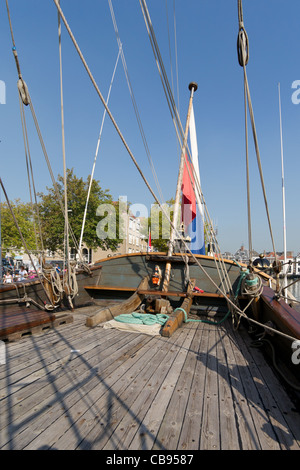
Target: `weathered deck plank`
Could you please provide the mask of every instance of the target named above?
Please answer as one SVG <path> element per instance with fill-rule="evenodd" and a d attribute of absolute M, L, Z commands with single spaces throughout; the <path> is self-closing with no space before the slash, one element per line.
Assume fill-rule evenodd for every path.
<path fill-rule="evenodd" d="M 200 444 L 202 449 L 209 450 L 220 449 L 219 432 L 219 422 L 218 391 L 217 359 L 216 352 L 216 327 L 209 325 L 204 325 L 205 332 L 207 335 L 207 348 L 206 353 L 207 357 L 206 364 L 206 376 L 204 392 L 204 401 L 205 405 L 203 408 L 203 414 L 200 439 Z"/>
<path fill-rule="evenodd" d="M 140 350 L 128 365 L 127 363 L 126 374 L 119 379 L 111 382 L 107 381 L 107 392 L 104 397 L 98 397 L 93 406 L 97 409 L 99 414 L 102 416 L 100 430 L 98 422 L 90 418 L 91 410 L 86 410 L 84 428 L 83 439 L 76 445 L 83 449 L 102 449 L 107 445 L 111 445 L 115 448 L 122 446 L 121 441 L 123 426 L 119 427 L 119 423 L 129 414 L 130 426 L 134 423 L 138 423 L 139 419 L 133 407 L 134 400 L 143 396 L 143 401 L 147 401 L 147 395 L 149 394 L 151 400 L 151 381 L 156 380 L 153 376 L 156 372 L 163 373 L 163 367 L 168 368 L 168 360 L 174 360 L 174 348 L 180 349 L 182 343 L 176 344 L 176 338 L 174 338 L 175 342 L 156 342 L 155 344 L 151 341 L 147 349 Z M 179 341 L 183 341 L 182 336 Z"/>
<path fill-rule="evenodd" d="M 75 313 L 74 323 L 6 345 L 6 364 L 0 366 L 0 449 L 72 449 L 139 450 L 258 449 L 300 449 L 300 418 L 299 412 L 259 350 L 252 348 L 246 332 L 233 330 L 229 321 L 217 327 L 203 323 L 189 323 L 175 332 L 171 338 L 153 337 L 144 334 L 107 330 L 100 327 L 90 329 L 85 326 L 85 316 Z"/>
<path fill-rule="evenodd" d="M 157 415 L 152 407 L 153 403 L 153 397 L 156 396 L 164 385 L 169 372 L 173 373 L 173 377 L 177 378 L 184 363 L 187 352 L 189 348 L 195 332 L 187 329 L 184 335 L 178 335 L 176 340 L 168 354 L 164 354 L 162 360 L 161 350 L 158 351 L 157 360 L 159 362 L 152 367 L 152 373 L 150 378 L 144 385 L 142 389 L 136 393 L 136 390 L 132 391 L 130 401 L 128 396 L 125 398 L 127 403 L 131 404 L 130 409 L 119 423 L 114 433 L 115 443 L 110 439 L 102 449 L 108 450 L 115 449 L 127 449 L 136 431 L 136 425 L 132 427 L 132 413 L 135 417 L 137 422 L 142 424 L 147 411 L 151 408 L 151 415 L 157 420 L 161 420 L 161 414 Z M 156 445 L 160 450 L 165 449 L 164 439 L 157 435 L 156 440 Z M 165 407 L 168 399 L 166 394 L 162 399 Z M 152 442 L 149 448 L 152 448 L 155 437 L 151 429 L 152 437 Z M 141 432 L 139 437 L 143 438 L 143 432 Z M 170 382 L 170 374 L 167 380 Z M 172 384 L 175 388 L 174 380 Z"/>
<path fill-rule="evenodd" d="M 224 341 L 227 336 L 227 332 L 225 328 L 218 328 L 216 346 L 217 346 L 218 366 L 219 395 L 220 425 L 220 434 L 221 450 L 238 450 L 240 447 L 239 433 L 237 427 L 233 397 L 231 385 L 231 369 L 228 362 Z"/>
<path fill-rule="evenodd" d="M 263 449 L 276 450 L 279 448 L 273 428 L 266 414 L 265 408 L 261 397 L 258 391 L 259 379 L 256 373 L 251 374 L 250 365 L 252 357 L 248 355 L 248 361 L 245 356 L 246 352 L 246 348 L 241 349 L 237 339 L 237 334 L 234 338 L 236 346 L 234 352 L 236 362 L 239 376 L 241 382 L 243 397 L 243 401 L 246 405 L 243 409 L 244 416 L 243 419 L 248 423 L 252 423 L 253 425 L 252 432 L 254 437 L 255 449 Z"/>
<path fill-rule="evenodd" d="M 197 436 L 199 435 L 201 424 L 201 408 L 199 405 L 203 398 L 202 394 L 203 386 L 200 382 L 205 380 L 205 373 L 197 374 L 197 367 L 200 363 L 199 358 L 199 348 L 202 340 L 203 330 L 197 328 L 181 374 L 178 380 L 175 392 L 169 404 L 167 412 L 169 413 L 172 426 L 172 438 L 170 442 L 174 449 L 187 450 L 187 449 L 194 450 L 198 449 L 198 441 Z M 174 414 L 174 418 L 172 422 L 172 411 Z M 194 327 L 198 326 L 195 322 Z M 160 432 L 163 432 L 162 427 Z"/>
<path fill-rule="evenodd" d="M 158 433 L 162 425 L 162 418 L 165 414 L 177 384 L 178 378 L 178 372 L 183 368 L 185 355 L 189 353 L 194 341 L 196 331 L 193 329 L 186 329 L 186 333 L 189 333 L 186 339 L 190 343 L 192 334 L 193 338 L 191 346 L 187 349 L 187 344 L 183 342 L 183 350 L 179 358 L 175 361 L 173 361 L 172 367 L 170 367 L 167 374 L 164 378 L 159 389 L 145 415 L 142 422 L 128 447 L 130 449 L 135 449 L 148 450 L 154 448 L 153 443 L 155 443 L 155 448 L 164 448 L 164 435 L 162 443 L 160 442 Z M 176 335 L 181 335 L 181 330 L 177 330 Z"/>
<path fill-rule="evenodd" d="M 265 412 L 265 417 L 266 423 L 269 421 L 277 438 L 279 447 L 281 449 L 299 450 L 300 446 L 299 435 L 299 430 L 294 427 L 300 424 L 298 420 L 300 410 L 297 411 L 291 401 L 286 399 L 286 395 L 277 380 L 273 371 L 266 361 L 261 351 L 256 348 L 246 348 L 243 339 L 248 340 L 245 329 L 235 335 L 237 343 L 244 352 L 244 357 L 248 364 L 249 369 L 256 385 L 258 393 L 261 398 L 261 404 Z M 278 445 L 274 445 L 274 440 L 269 443 L 270 447 L 276 449 Z M 266 424 L 262 424 L 262 428 L 266 429 Z M 286 433 L 287 429 L 289 429 L 290 433 Z M 274 388 L 277 383 L 276 392 Z M 293 436 L 297 437 L 294 440 Z"/>

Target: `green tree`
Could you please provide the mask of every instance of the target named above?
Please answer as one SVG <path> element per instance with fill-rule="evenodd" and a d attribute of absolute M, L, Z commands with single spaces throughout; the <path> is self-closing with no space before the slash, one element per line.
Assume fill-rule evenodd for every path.
<path fill-rule="evenodd" d="M 34 250 L 40 248 L 36 246 L 34 226 L 34 218 L 31 205 L 30 203 L 22 203 L 19 198 L 14 201 L 10 201 L 10 205 L 20 230 L 29 250 Z M 7 202 L 1 203 L 1 232 L 2 250 L 13 248 L 20 249 L 23 247 L 23 243 Z"/>
<path fill-rule="evenodd" d="M 168 219 L 160 207 L 157 203 L 152 205 L 150 218 L 148 223 L 151 231 L 151 244 L 157 251 L 162 252 L 168 252 L 168 242 L 170 238 L 171 232 L 171 226 Z M 171 199 L 164 204 L 164 209 L 170 220 L 173 221 L 173 217 L 174 199 Z"/>
<path fill-rule="evenodd" d="M 83 240 L 88 248 L 96 249 L 98 247 L 105 249 L 117 250 L 118 246 L 121 241 L 118 237 L 118 204 L 114 203 L 108 190 L 102 190 L 97 180 L 93 180 L 91 188 L 83 238 Z M 39 211 L 41 220 L 44 244 L 46 248 L 52 251 L 63 250 L 64 244 L 64 214 L 58 201 L 55 189 L 47 187 L 48 194 L 40 193 Z M 68 212 L 69 224 L 77 242 L 79 242 L 90 180 L 89 176 L 85 182 L 82 178 L 77 178 L 72 169 L 67 169 L 67 186 Z M 64 204 L 64 185 L 63 178 L 60 174 L 58 177 L 57 186 L 62 203 Z M 99 225 L 102 221 L 102 237 L 99 238 Z M 69 240 L 70 248 L 75 247 L 71 235 Z M 107 209 L 112 209 L 108 216 L 104 209 L 107 205 Z M 115 232 L 110 230 L 112 226 L 116 226 Z M 106 228 L 107 238 L 103 233 Z"/>

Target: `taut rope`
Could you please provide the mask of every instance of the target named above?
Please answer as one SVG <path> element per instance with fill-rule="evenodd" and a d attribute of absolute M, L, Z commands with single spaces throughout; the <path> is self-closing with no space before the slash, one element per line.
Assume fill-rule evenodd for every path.
<path fill-rule="evenodd" d="M 275 245 L 271 223 L 269 212 L 267 199 L 264 181 L 257 135 L 252 104 L 248 80 L 246 70 L 246 66 L 248 62 L 249 58 L 249 42 L 247 34 L 244 25 L 243 19 L 242 0 L 238 0 L 238 6 L 239 28 L 237 43 L 238 57 L 239 64 L 243 67 L 244 75 L 245 104 L 246 107 L 246 101 L 248 101 L 248 106 L 250 117 L 255 148 L 258 166 L 261 182 L 267 216 L 269 227 L 273 248 L 274 254 L 276 259 L 276 252 Z M 245 117 L 245 123 L 246 131 L 247 133 L 247 121 Z M 248 164 L 248 149 L 247 151 L 247 166 Z M 247 180 L 248 178 L 248 166 L 247 168 Z M 246 117 L 246 108 L 245 110 L 245 115 Z"/>

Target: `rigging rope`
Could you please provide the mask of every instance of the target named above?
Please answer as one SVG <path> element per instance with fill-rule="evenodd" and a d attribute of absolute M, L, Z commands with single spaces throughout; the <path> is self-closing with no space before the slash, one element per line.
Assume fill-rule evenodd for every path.
<path fill-rule="evenodd" d="M 85 208 L 81 232 L 80 236 L 79 247 L 81 253 L 81 249 L 86 218 L 89 201 L 92 185 L 95 168 L 100 144 L 100 140 L 101 140 L 104 123 L 105 118 L 106 114 L 106 108 L 103 113 L 103 115 L 100 130 L 96 148 L 95 156 L 89 183 L 88 191 Z M 121 50 L 119 49 L 118 55 L 117 58 L 113 72 L 109 89 L 106 101 L 107 105 L 108 104 L 111 91 L 114 78 L 118 63 L 120 55 Z"/>
<path fill-rule="evenodd" d="M 150 16 L 145 0 L 140 0 L 140 2 L 149 37 L 156 61 L 159 73 L 170 109 L 178 139 L 180 143 L 183 138 L 183 130 L 175 103 L 169 83 L 158 45 L 155 35 Z M 214 241 L 214 246 L 219 246 L 215 238 L 215 233 L 213 229 L 213 225 L 208 212 L 204 199 L 198 175 L 196 173 L 190 157 L 190 162 L 192 166 L 194 180 L 196 184 L 197 189 L 196 191 L 193 183 L 189 169 L 188 168 L 189 178 L 194 190 L 195 194 L 198 194 L 204 209 L 208 226 L 211 227 L 210 233 Z M 230 283 L 227 272 L 222 266 L 223 273 L 226 279 L 230 287 Z M 178 128 L 181 134 L 181 141 L 178 134 L 178 133 Z M 218 267 L 217 260 L 216 261 L 217 268 Z"/>
<path fill-rule="evenodd" d="M 72 41 L 83 64 L 98 95 L 103 104 L 106 109 L 109 116 L 128 153 L 154 199 L 158 203 L 171 226 L 175 231 L 178 237 L 195 262 L 203 273 L 221 295 L 225 297 L 229 305 L 231 305 L 234 309 L 235 313 L 260 326 L 262 326 L 266 329 L 272 329 L 266 325 L 262 325 L 255 320 L 250 318 L 229 298 L 227 296 L 211 277 L 194 255 L 190 250 L 187 244 L 173 224 L 164 208 L 160 203 L 147 180 L 143 174 L 138 164 L 131 151 L 122 134 L 105 101 L 89 68 L 77 43 L 74 36 L 57 0 L 53 0 L 59 12 L 69 34 Z M 296 339 L 276 330 L 275 332 L 292 340 Z"/>
<path fill-rule="evenodd" d="M 67 23 L 56 0 L 54 1 L 63 20 L 79 54 L 92 81 L 103 103 L 102 96 L 94 80 L 80 51 Z M 107 106 L 105 106 L 109 115 L 130 155 L 137 167 L 153 197 L 159 203 L 149 184 L 147 182 L 138 166 L 136 161 L 133 156 L 125 141 L 118 128 Z M 222 291 L 210 277 L 204 269 L 199 262 L 190 251 L 185 243 L 184 239 L 183 242 L 190 253 L 200 268 L 203 272 L 211 281 L 215 286 L 219 292 L 225 296 L 225 295 Z M 21 77 L 19 64 L 15 47 L 15 44 L 13 49 L 19 75 Z M 29 102 L 36 125 L 41 142 L 42 143 L 41 137 L 31 102 L 30 100 Z M 245 316 L 243 312 L 235 306 L 229 298 L 228 302 L 232 304 L 236 312 L 240 315 Z M 256 323 L 260 325 L 260 323 L 250 319 L 246 316 L 247 319 Z M 245 67 L 244 52 L 243 54 L 243 65 L 245 69 Z M 247 87 L 248 100 L 249 102 L 249 92 Z M 4 188 L 1 180 L 0 179 L 3 190 Z M 23 238 L 21 233 L 20 232 L 21 238 Z M 276 333 L 281 334 L 280 331 Z M 24 84 L 24 90 L 26 87 Z M 264 325 L 265 329 L 267 327 Z M 171 220 L 170 223 L 172 225 Z M 24 244 L 25 246 L 25 239 Z M 14 39 L 13 42 L 14 45 Z"/>
<path fill-rule="evenodd" d="M 179 84 L 178 65 L 178 60 L 177 41 L 177 36 L 176 19 L 175 4 L 175 0 L 173 0 L 173 7 L 174 27 L 174 34 L 175 54 L 176 72 L 177 92 L 177 97 L 178 105 L 177 103 L 178 113 L 180 113 L 180 109 L 179 92 Z"/>
<path fill-rule="evenodd" d="M 39 209 L 37 201 L 37 196 L 35 187 L 33 171 L 30 151 L 29 144 L 24 106 L 20 92 L 19 95 L 19 99 L 21 119 L 23 135 L 25 153 L 27 172 L 31 206 L 33 217 L 34 230 L 36 243 L 36 248 L 38 252 L 38 240 L 36 226 L 36 218 L 37 218 L 39 229 L 39 241 L 40 239 L 42 254 L 44 251 L 44 247 L 42 233 L 40 218 L 39 213 Z M 35 206 L 33 205 L 32 189 L 34 194 Z"/>
<path fill-rule="evenodd" d="M 68 23 L 57 0 L 53 0 L 59 12 L 71 39 L 84 66 L 102 103 L 106 110 L 114 126 L 126 149 L 137 169 L 149 190 L 151 194 L 158 203 L 159 205 L 159 202 L 156 196 L 138 164 L 130 149 L 115 120 L 103 97 L 99 88 L 87 64 Z"/>
<path fill-rule="evenodd" d="M 76 240 L 68 222 L 66 200 L 65 203 L 65 211 L 62 203 L 56 182 L 55 182 L 53 174 L 42 137 L 27 86 L 22 77 L 18 56 L 13 33 L 12 25 L 8 3 L 8 0 L 6 0 L 6 4 L 13 46 L 13 52 L 17 68 L 19 78 L 18 85 L 20 106 L 22 126 L 29 186 L 31 204 L 33 210 L 32 194 L 30 177 L 29 173 L 31 173 L 32 184 L 34 193 L 36 210 L 39 227 L 39 232 L 42 249 L 44 251 L 41 226 L 35 188 L 29 147 L 29 143 L 24 109 L 24 105 L 29 105 L 37 132 L 53 183 L 54 188 L 58 198 L 65 220 L 65 239 L 68 247 L 68 231 L 70 231 L 76 247 Z M 68 268 L 67 272 L 68 278 L 68 282 L 63 282 L 71 307 L 72 305 L 71 299 L 78 293 L 77 281 L 74 271 L 70 269 L 69 258 L 69 250 L 67 247 L 68 259 Z M 35 266 L 32 259 L 23 236 L 18 225 L 9 202 L 7 198 L 7 201 L 23 244 L 29 256 L 31 262 L 39 280 L 51 305 L 46 305 L 46 308 L 54 308 L 53 303 Z M 62 88 L 61 44 L 60 37 L 60 20 L 58 14 L 59 45 L 60 51 L 60 70 L 61 92 L 62 129 L 63 141 L 63 154 L 65 163 L 63 111 Z M 57 296 L 55 290 L 59 290 L 50 275 L 50 280 L 42 274 L 44 281 L 50 283 L 52 289 L 51 291 L 54 297 L 54 303 L 57 303 Z M 65 200 L 66 196 L 65 164 L 64 165 Z M 37 244 L 37 238 L 34 218 L 34 230 Z M 46 268 L 43 263 L 43 272 Z M 2 180 L 1 185 L 3 186 Z"/>
<path fill-rule="evenodd" d="M 168 2 L 169 1 L 165 0 L 166 8 L 167 29 L 168 33 L 168 44 L 169 52 L 170 68 L 172 87 L 172 92 L 174 96 L 174 82 L 173 75 L 172 58 L 171 47 L 170 32 L 168 16 Z"/>
<path fill-rule="evenodd" d="M 58 11 L 58 30 L 59 52 L 60 79 L 60 88 L 61 110 L 61 120 L 62 142 L 63 166 L 64 195 L 64 218 L 65 222 L 64 235 L 64 266 L 67 259 L 67 272 L 63 269 L 64 285 L 66 282 L 65 277 L 67 273 L 68 280 L 68 285 L 71 285 L 70 261 L 69 244 L 69 233 L 68 210 L 67 187 L 66 162 L 65 140 L 64 123 L 64 114 L 63 91 L 62 63 L 62 56 L 61 33 L 61 26 L 60 15 Z"/>
<path fill-rule="evenodd" d="M 32 115 L 38 136 L 44 156 L 48 169 L 52 182 L 55 193 L 59 204 L 63 215 L 64 217 L 64 206 L 62 198 L 60 194 L 58 186 L 56 181 L 55 180 L 50 161 L 47 152 L 45 145 L 38 122 L 33 105 L 31 98 L 29 104 Z M 78 244 L 70 224 L 69 225 L 69 233 L 71 234 L 74 245 L 77 250 L 78 248 Z"/>
<path fill-rule="evenodd" d="M 27 86 L 22 77 L 21 72 L 17 51 L 14 39 L 13 31 L 8 2 L 8 0 L 6 0 L 7 13 L 10 26 L 11 35 L 13 47 L 12 49 L 16 64 L 19 78 L 18 85 L 19 92 L 21 96 L 23 102 L 26 106 L 29 105 L 38 136 L 45 159 L 55 192 L 63 214 L 64 214 L 64 209 L 63 205 L 57 184 L 54 177 L 50 162 L 43 139 L 33 105 Z M 77 246 L 77 242 L 70 226 L 69 225 L 69 230 L 72 236 L 75 248 Z"/>
<path fill-rule="evenodd" d="M 39 279 L 47 298 L 52 306 L 53 306 L 52 302 L 43 284 L 39 273 L 37 269 L 36 268 L 29 250 L 26 242 L 23 236 L 20 228 L 18 223 L 11 205 L 7 194 L 3 183 L 1 177 L 0 180 L 0 184 L 1 186 L 7 202 L 9 209 L 14 220 L 15 225 L 18 231 L 24 247 L 27 253 L 38 278 Z"/>
<path fill-rule="evenodd" d="M 145 149 L 152 173 L 154 178 L 157 189 L 160 195 L 161 201 L 162 203 L 164 200 L 164 198 L 155 169 L 149 148 L 147 141 L 142 124 L 138 109 L 133 91 L 125 57 L 124 52 L 119 33 L 114 11 L 111 0 L 108 0 L 112 20 L 119 49 L 121 56 L 123 67 L 126 79 L 134 110 L 138 124 L 142 139 Z"/>
<path fill-rule="evenodd" d="M 100 91 L 89 69 L 77 44 L 74 37 L 57 1 L 58 0 L 53 0 L 57 8 L 73 42 L 80 57 L 97 92 L 106 109 L 120 137 L 137 168 L 145 182 L 152 195 L 156 201 L 160 206 L 169 221 L 171 226 L 173 225 L 169 218 L 164 209 L 160 204 L 158 200 L 146 179 L 142 173 L 138 165 L 129 148 L 107 106 L 106 106 Z M 254 320 L 249 318 L 233 303 L 213 280 L 206 271 L 189 249 L 187 245 L 180 235 L 181 234 L 177 234 L 181 239 L 187 250 L 195 261 L 204 274 L 211 282 L 215 287 L 227 300 L 228 304 L 233 306 L 235 311 L 238 315 L 243 316 L 249 321 L 251 321 L 267 329 L 273 330 L 266 325 L 262 325 Z M 292 340 L 296 339 L 275 330 L 276 333 L 285 336 Z M 38 132 L 41 142 L 42 143 L 40 132 Z M 37 123 L 36 121 L 36 128 L 39 129 Z M 30 102 L 32 108 L 32 112 L 33 110 L 32 104 Z M 16 60 L 17 66 L 18 68 L 18 63 Z M 15 57 L 18 56 L 14 53 Z M 33 116 L 35 117 L 34 111 Z M 0 180 L 3 187 L 1 179 Z M 173 227 L 175 230 L 177 229 Z"/>
<path fill-rule="evenodd" d="M 147 6 L 145 0 L 139 0 L 149 37 L 152 48 L 155 58 L 162 84 L 165 94 L 170 111 L 173 122 L 178 140 L 180 144 L 180 148 L 182 147 L 182 143 L 184 139 L 184 132 L 179 116 L 174 99 L 171 88 L 169 84 L 167 76 L 160 52 L 156 38 Z"/>
<path fill-rule="evenodd" d="M 250 93 L 249 85 L 247 75 L 246 68 L 249 58 L 249 43 L 247 34 L 245 28 L 244 29 L 243 17 L 242 0 L 238 0 L 238 6 L 239 28 L 237 44 L 238 54 L 238 58 L 239 64 L 243 67 L 244 75 L 244 87 L 247 98 L 253 136 L 257 160 L 261 183 L 265 205 L 270 234 L 274 253 L 277 262 L 277 258 L 275 246 L 268 205 L 264 181 L 257 135 L 255 124 L 254 115 Z"/>

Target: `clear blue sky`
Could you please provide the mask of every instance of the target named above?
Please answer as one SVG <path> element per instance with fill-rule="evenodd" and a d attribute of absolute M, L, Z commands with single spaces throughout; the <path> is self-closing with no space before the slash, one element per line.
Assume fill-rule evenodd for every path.
<path fill-rule="evenodd" d="M 243 244 L 248 245 L 247 226 L 243 84 L 243 74 L 237 60 L 236 45 L 238 22 L 236 0 L 175 0 L 180 118 L 185 123 L 189 96 L 188 83 L 195 80 L 199 86 L 194 98 L 194 108 L 197 128 L 201 182 L 209 212 L 218 229 L 218 238 L 222 251 L 235 251 Z M 300 78 L 299 55 L 300 33 L 300 2 L 296 0 L 243 0 L 244 20 L 250 46 L 250 58 L 247 70 L 253 105 L 268 201 L 277 251 L 283 250 L 280 135 L 279 126 L 278 82 L 281 86 L 286 197 L 287 248 L 297 254 L 300 250 L 299 186 L 300 106 L 292 103 L 292 83 Z M 16 45 L 23 77 L 28 86 L 55 177 L 63 172 L 61 135 L 57 11 L 53 0 L 9 0 Z M 173 125 L 158 73 L 138 0 L 113 0 L 113 6 L 134 93 L 147 141 L 165 201 L 175 196 L 178 169 L 178 149 Z M 103 107 L 63 26 L 62 42 L 66 148 L 67 167 L 73 167 L 77 176 L 87 177 L 91 172 L 103 111 Z M 10 199 L 29 200 L 23 141 L 16 83 L 18 78 L 11 48 L 11 40 L 5 5 L 3 0 L 0 5 L 0 79 L 6 84 L 6 104 L 0 104 L 1 176 Z M 102 93 L 106 97 L 118 51 L 117 43 L 107 0 L 61 0 L 62 8 Z M 149 209 L 153 200 L 135 168 L 108 118 L 106 117 L 95 174 L 102 187 L 109 189 L 115 200 L 125 195 L 131 203 L 145 204 Z M 119 62 L 112 89 L 109 106 L 129 146 L 154 190 L 158 194 L 139 131 L 121 62 Z M 171 68 L 168 33 L 169 24 L 172 66 L 176 100 L 177 94 L 174 42 L 173 0 L 148 0 L 148 7 L 165 66 L 171 83 Z M 249 129 L 250 151 L 253 246 L 258 251 L 272 249 L 257 168 L 251 131 Z M 51 184 L 42 152 L 32 125 L 30 113 L 26 108 L 29 136 L 37 190 L 42 191 Z"/>

